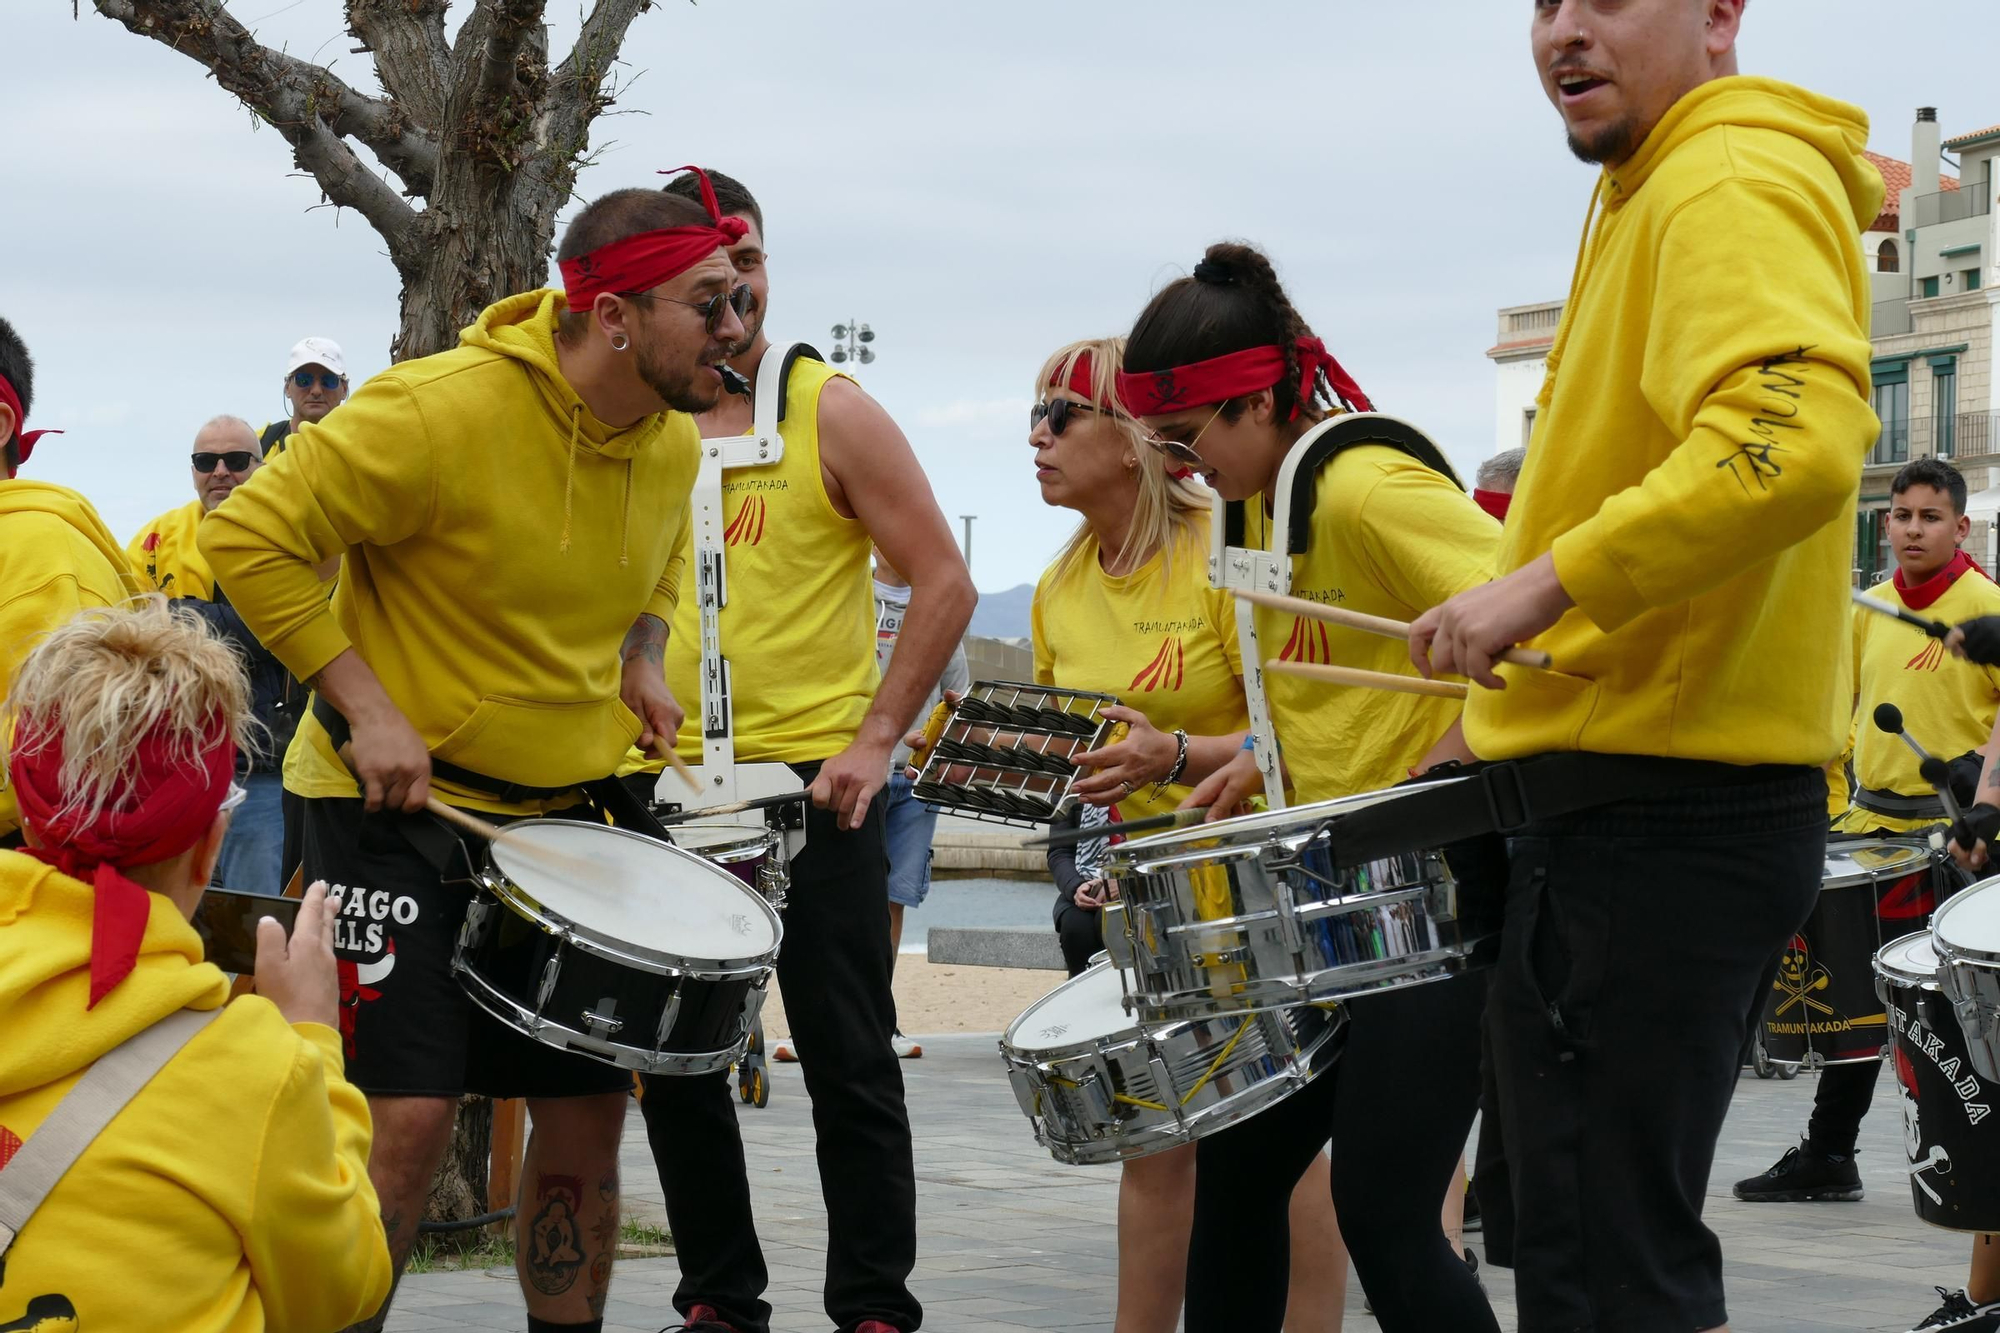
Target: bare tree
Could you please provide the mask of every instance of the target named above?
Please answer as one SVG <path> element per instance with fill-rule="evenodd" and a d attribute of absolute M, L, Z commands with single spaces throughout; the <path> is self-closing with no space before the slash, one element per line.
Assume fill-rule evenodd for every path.
<path fill-rule="evenodd" d="M 296 164 L 314 178 L 330 203 L 359 212 L 382 237 L 402 282 L 401 319 L 392 359 L 426 355 L 455 345 L 458 331 L 497 296 L 543 285 L 557 212 L 571 196 L 593 123 L 614 101 L 610 74 L 631 24 L 653 0 L 594 0 L 568 57 L 550 66 L 544 0 L 476 0 L 454 38 L 446 37 L 447 0 L 344 0 L 348 29 L 373 58 L 381 95 L 362 93 L 324 67 L 263 45 L 219 0 L 91 0 L 98 12 L 193 59 L 291 146 Z M 360 144 L 402 183 L 400 190 L 378 175 L 355 150 Z"/>
<path fill-rule="evenodd" d="M 631 24 L 653 0 L 593 0 L 570 55 L 551 68 L 543 0 L 476 0 L 454 38 L 446 33 L 447 0 L 344 0 L 348 29 L 373 60 L 381 94 L 361 93 L 326 68 L 264 45 L 218 0 L 91 0 L 97 12 L 192 59 L 283 138 L 330 203 L 359 212 L 381 236 L 402 283 L 400 328 L 390 352 L 394 361 L 426 355 L 454 346 L 459 331 L 497 297 L 544 284 L 556 215 L 572 194 L 594 121 L 614 103 L 610 75 Z M 469 1097 L 462 1106 L 452 1149 L 432 1190 L 428 1212 L 434 1220 L 463 1220 L 485 1211 L 490 1105 Z M 402 183 L 400 190 L 383 179 L 355 150 L 359 144 Z"/>

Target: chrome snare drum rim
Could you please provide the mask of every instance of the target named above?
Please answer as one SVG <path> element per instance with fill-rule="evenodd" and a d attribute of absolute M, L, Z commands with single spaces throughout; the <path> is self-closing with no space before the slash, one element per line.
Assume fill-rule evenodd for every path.
<path fill-rule="evenodd" d="M 1458 921 L 1458 885 L 1437 850 L 1414 850 L 1344 868 L 1335 866 L 1328 836 L 1343 815 L 1409 794 L 1401 790 L 1366 794 L 1214 823 L 1129 842 L 1111 850 L 1105 873 L 1118 884 L 1123 912 L 1105 920 L 1107 950 L 1129 979 L 1128 1009 L 1148 1024 L 1284 1007 L 1439 980 L 1469 968 L 1482 941 L 1465 936 Z"/>
<path fill-rule="evenodd" d="M 1347 1016 L 1336 1006 L 1304 1006 L 1296 1009 L 1221 1016 L 1142 1029 L 1128 1024 L 1059 1045 L 1036 1045 L 1063 1031 L 1062 1023 L 1035 1030 L 1049 1002 L 1079 988 L 1117 987 L 1116 973 L 1104 962 L 1065 982 L 1014 1021 L 998 1046 L 1013 1090 L 1039 1142 L 1058 1161 L 1082 1165 L 1117 1162 L 1164 1151 L 1248 1119 L 1301 1089 L 1336 1059 Z"/>
<path fill-rule="evenodd" d="M 1986 1079 L 2000 1082 L 2000 876 L 1987 878 L 1959 892 L 1936 910 L 1932 918 L 1932 938 L 1939 960 L 1938 979 L 1967 1044 L 1969 1058 L 1975 1070 Z"/>

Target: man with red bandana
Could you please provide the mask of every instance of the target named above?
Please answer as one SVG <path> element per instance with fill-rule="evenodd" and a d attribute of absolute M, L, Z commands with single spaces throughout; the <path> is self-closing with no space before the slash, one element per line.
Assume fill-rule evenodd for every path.
<path fill-rule="evenodd" d="M 350 1007 L 354 1082 L 368 1093 L 378 1135 L 370 1166 L 398 1264 L 407 1256 L 462 1093 L 526 1098 L 531 1121 L 516 1225 L 529 1332 L 600 1329 L 618 1228 L 617 1160 L 630 1072 L 537 1042 L 475 1008 L 451 974 L 451 951 L 468 906 L 468 872 L 486 852 L 422 811 L 429 796 L 501 820 L 569 810 L 586 815 L 581 785 L 613 774 L 630 747 L 671 746 L 682 717 L 662 675 L 663 650 L 677 601 L 699 438 L 691 416 L 719 398 L 726 350 L 742 336 L 743 298 L 724 250 L 742 231 L 714 205 L 632 188 L 594 200 L 568 226 L 558 256 L 567 287 L 506 297 L 479 315 L 454 350 L 401 364 L 369 380 L 336 412 L 310 423 L 198 527 L 198 546 L 257 638 L 317 695 L 285 759 L 285 787 L 302 798 L 304 875 L 349 888 L 335 949 L 379 997 Z M 315 567 L 338 554 L 343 571 L 329 603 Z M 530 1242 L 553 1225 L 574 1241 L 554 1250 Z"/>
<path fill-rule="evenodd" d="M 382 1301 L 392 1279 L 378 1203 L 365 1171 L 371 1125 L 363 1095 L 345 1080 L 336 1024 L 332 926 L 337 907 L 320 884 L 307 894 L 290 941 L 269 917 L 257 928 L 257 994 L 230 1001 L 228 977 L 204 959 L 191 921 L 228 830 L 237 746 L 253 726 L 243 671 L 227 645 L 156 598 L 148 605 L 83 613 L 54 631 L 26 658 L 12 684 L 8 769 L 22 809 L 27 851 L 0 851 L 0 1133 L 0 1212 L 19 1232 L 0 1227 L 0 1326 L 99 1329 L 330 1329 L 362 1316 Z M 124 1101 L 113 1073 L 152 1052 L 150 1072 Z M 61 1146 L 78 1139 L 86 1146 L 64 1168 Z"/>
<path fill-rule="evenodd" d="M 5 699 L 17 665 L 42 635 L 84 608 L 116 604 L 140 591 L 120 547 L 86 497 L 68 488 L 16 476 L 42 436 L 62 432 L 27 429 L 25 419 L 33 396 L 33 362 L 23 340 L 10 323 L 0 318 L 0 456 L 4 456 L 4 480 L 0 480 L 0 699 Z M 0 773 L 0 848 L 20 845 L 17 802 L 4 773 Z"/>

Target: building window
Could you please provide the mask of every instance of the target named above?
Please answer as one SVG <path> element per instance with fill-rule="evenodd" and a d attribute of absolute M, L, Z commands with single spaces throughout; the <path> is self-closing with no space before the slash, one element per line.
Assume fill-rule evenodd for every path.
<path fill-rule="evenodd" d="M 1857 533 L 1854 576 L 1858 588 L 1866 589 L 1874 585 L 1892 565 L 1893 555 L 1889 548 L 1889 536 L 1886 510 L 1864 508 L 1857 516 Z"/>
<path fill-rule="evenodd" d="M 1935 367 L 1933 375 L 1933 428 L 1937 457 L 1951 458 L 1955 455 L 1956 391 L 1955 362 Z"/>
<path fill-rule="evenodd" d="M 1906 366 L 1899 365 L 1893 372 L 1878 371 L 1873 397 L 1873 404 L 1881 425 L 1881 434 L 1867 461 L 1872 465 L 1899 464 L 1909 459 L 1909 390 Z"/>
<path fill-rule="evenodd" d="M 1962 291 L 1975 291 L 1981 289 L 1981 270 L 1977 267 L 1963 271 L 1962 276 L 1963 280 Z"/>
<path fill-rule="evenodd" d="M 1936 276 L 1922 278 L 1920 285 L 1921 298 L 1934 298 L 1939 295 L 1940 287 L 1940 279 Z"/>
<path fill-rule="evenodd" d="M 1879 246 L 1877 253 L 1879 273 L 1892 274 L 1899 272 L 1899 260 L 1895 242 L 1885 239 Z"/>
<path fill-rule="evenodd" d="M 1522 436 L 1522 447 L 1526 447 L 1531 443 L 1537 415 L 1537 407 L 1528 407 L 1523 413 Z"/>

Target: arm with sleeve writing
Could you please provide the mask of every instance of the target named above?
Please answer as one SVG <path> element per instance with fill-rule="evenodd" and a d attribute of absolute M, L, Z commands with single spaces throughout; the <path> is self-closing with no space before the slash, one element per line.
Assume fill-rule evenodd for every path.
<path fill-rule="evenodd" d="M 1710 591 L 1850 512 L 1864 460 L 1880 428 L 1867 399 L 1872 348 L 1857 316 L 1846 250 L 1854 245 L 1850 222 L 1813 205 L 1802 188 L 1732 178 L 1687 201 L 1671 218 L 1662 237 L 1641 387 L 1652 410 L 1682 441 L 1640 484 L 1608 498 L 1595 516 L 1556 539 L 1552 551 L 1560 583 L 1594 624 L 1609 632 L 1650 609 L 1671 606 Z M 1718 558 L 1717 533 L 1730 534 L 1726 558 Z"/>

